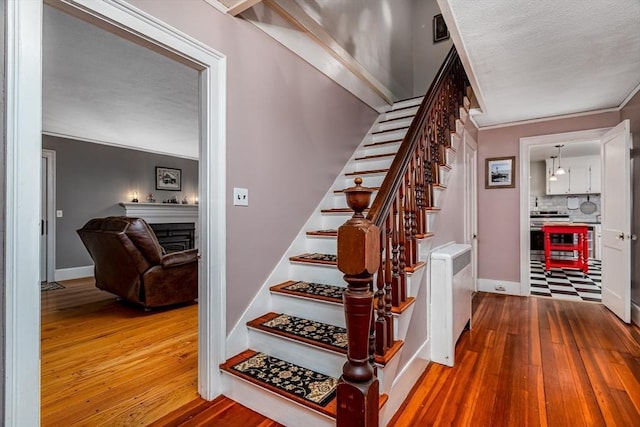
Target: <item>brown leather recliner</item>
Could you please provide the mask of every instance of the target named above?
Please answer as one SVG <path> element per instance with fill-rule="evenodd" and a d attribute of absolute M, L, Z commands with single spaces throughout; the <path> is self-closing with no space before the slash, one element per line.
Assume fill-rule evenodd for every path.
<path fill-rule="evenodd" d="M 159 307 L 192 301 L 197 298 L 198 276 L 197 249 L 165 254 L 153 231 L 143 219 L 127 217 L 109 217 L 90 220 L 77 232 L 94 261 L 96 287 L 115 294 L 124 299 L 141 305 L 147 308 Z"/>

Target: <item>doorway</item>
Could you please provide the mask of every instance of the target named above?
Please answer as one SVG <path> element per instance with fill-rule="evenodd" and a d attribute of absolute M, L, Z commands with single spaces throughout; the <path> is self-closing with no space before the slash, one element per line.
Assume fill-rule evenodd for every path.
<path fill-rule="evenodd" d="M 600 275 L 601 301 L 622 319 L 627 322 L 630 302 L 630 262 L 616 268 L 627 279 L 611 280 L 613 271 L 607 252 L 606 243 L 599 243 L 598 231 L 605 235 L 605 229 L 610 228 L 609 222 L 615 215 L 605 214 L 612 209 L 621 212 L 622 219 L 630 216 L 630 172 L 629 150 L 624 148 L 630 145 L 628 122 L 624 122 L 612 129 L 600 129 L 524 138 L 520 139 L 520 184 L 522 189 L 520 198 L 521 250 L 521 279 L 523 295 L 535 295 L 534 286 L 534 278 L 531 272 L 536 261 L 531 260 L 531 250 L 537 243 L 531 226 L 534 221 L 533 214 L 537 217 L 550 216 L 552 221 L 559 217 L 568 222 L 573 221 L 568 211 L 580 209 L 582 217 L 574 218 L 583 223 L 592 220 L 593 226 L 591 247 L 595 250 L 595 257 L 603 260 L 596 275 Z M 530 183 L 537 177 L 530 160 L 541 160 L 535 158 L 537 152 L 543 153 L 548 150 L 542 157 L 545 161 L 539 181 L 544 183 L 542 191 L 547 195 L 556 192 L 553 186 L 557 181 L 549 179 L 556 173 L 559 167 L 557 163 L 561 156 L 565 165 L 575 164 L 573 172 L 579 174 L 585 171 L 585 158 L 575 162 L 568 160 L 566 153 L 572 149 L 579 149 L 592 145 L 596 153 L 602 153 L 595 165 L 598 170 L 589 180 L 589 185 L 584 188 L 590 189 L 592 184 L 602 196 L 602 202 L 599 206 L 590 199 L 590 193 L 583 188 L 580 192 L 586 199 L 581 202 L 571 190 L 560 196 L 565 210 L 555 209 L 546 209 L 548 205 L 541 205 L 539 196 L 531 189 L 540 187 Z M 614 233 L 627 255 L 630 250 L 628 239 L 631 222 L 624 227 L 625 220 L 621 220 Z M 617 302 L 626 306 L 625 310 L 617 311 L 611 302 L 611 298 L 604 297 L 615 293 Z M 615 142 L 615 156 L 607 155 L 605 149 L 608 141 Z M 574 244 L 574 240 L 555 242 L 551 240 L 552 248 Z M 578 272 L 579 280 L 591 275 L 591 262 L 588 271 Z M 612 171 L 618 169 L 624 170 L 612 180 Z M 548 252 L 544 254 L 545 259 L 554 258 Z M 546 267 L 542 272 L 545 276 L 551 273 Z M 570 284 L 572 279 L 565 278 L 566 284 Z M 588 208 L 585 212 L 582 208 L 586 202 Z M 610 191 L 617 185 L 619 191 Z M 560 239 L 563 235 L 549 236 Z M 565 181 L 565 185 L 574 185 L 569 181 Z M 597 196 L 593 188 L 594 199 Z M 572 252 L 571 247 L 566 250 Z M 571 299 L 578 299 L 578 295 Z"/>
<path fill-rule="evenodd" d="M 41 2 L 7 2 L 7 110 L 6 227 L 7 231 L 5 284 L 7 289 L 5 303 L 6 327 L 5 346 L 5 425 L 38 425 L 40 393 L 39 384 L 39 269 L 32 269 L 33 260 L 40 257 L 40 198 L 32 195 L 40 193 L 41 131 L 42 94 L 41 57 L 32 52 L 41 52 L 42 6 Z M 116 29 L 128 39 L 145 44 L 180 59 L 199 71 L 200 100 L 199 227 L 202 232 L 200 238 L 199 288 L 198 391 L 204 399 L 211 399 L 221 392 L 219 365 L 224 355 L 225 319 L 225 205 L 219 202 L 225 199 L 225 56 L 184 36 L 161 22 L 117 1 L 107 3 L 84 0 L 63 0 L 49 3 L 103 26 Z"/>

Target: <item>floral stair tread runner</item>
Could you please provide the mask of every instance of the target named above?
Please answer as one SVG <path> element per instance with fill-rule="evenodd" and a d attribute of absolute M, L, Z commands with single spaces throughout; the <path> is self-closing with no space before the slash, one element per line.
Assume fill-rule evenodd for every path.
<path fill-rule="evenodd" d="M 346 329 L 342 327 L 284 314 L 272 313 L 267 314 L 247 323 L 247 326 L 303 342 L 343 354 L 346 354 L 347 347 L 348 343 Z"/>
<path fill-rule="evenodd" d="M 251 350 L 247 350 L 231 359 L 220 367 L 224 370 L 254 383 L 259 384 L 268 389 L 331 416 L 335 416 L 335 396 L 338 379 L 330 376 L 325 375 L 263 353 Z"/>
<path fill-rule="evenodd" d="M 274 292 L 293 295 L 305 298 L 315 299 L 342 304 L 342 295 L 346 287 L 311 282 L 299 281 L 288 281 L 271 287 L 271 291 Z"/>
<path fill-rule="evenodd" d="M 337 255 L 332 254 L 312 253 L 307 253 L 305 254 L 298 255 L 290 258 L 291 261 L 304 262 L 323 264 L 332 265 L 337 265 Z"/>

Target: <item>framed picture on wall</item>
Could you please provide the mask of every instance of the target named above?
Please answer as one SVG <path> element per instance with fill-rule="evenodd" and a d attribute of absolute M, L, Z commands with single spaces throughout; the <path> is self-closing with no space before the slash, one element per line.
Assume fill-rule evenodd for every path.
<path fill-rule="evenodd" d="M 433 42 L 439 42 L 450 38 L 448 29 L 443 17 L 442 14 L 434 15 L 433 22 Z"/>
<path fill-rule="evenodd" d="M 486 189 L 501 188 L 515 188 L 515 156 L 509 157 L 486 158 L 486 162 L 485 175 L 486 179 L 485 186 Z"/>
<path fill-rule="evenodd" d="M 156 172 L 156 190 L 181 191 L 181 169 L 170 168 L 166 167 L 162 167 L 156 166 L 155 170 Z"/>

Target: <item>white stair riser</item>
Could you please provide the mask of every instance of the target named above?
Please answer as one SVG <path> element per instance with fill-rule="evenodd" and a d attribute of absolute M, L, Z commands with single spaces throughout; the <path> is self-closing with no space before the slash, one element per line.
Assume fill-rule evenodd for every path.
<path fill-rule="evenodd" d="M 346 327 L 344 308 L 342 304 L 329 303 L 274 293 L 272 294 L 273 302 L 273 306 L 277 308 L 277 313 L 285 313 L 293 316 L 306 318 L 342 327 Z"/>
<path fill-rule="evenodd" d="M 341 207 L 345 207 L 347 206 L 346 202 L 346 198 L 344 193 L 335 193 L 333 204 L 332 206 L 336 208 Z M 371 194 L 371 201 L 373 201 L 377 195 L 378 191 L 374 190 Z"/>
<path fill-rule="evenodd" d="M 380 121 L 396 119 L 397 118 L 408 116 L 408 115 L 412 117 L 418 112 L 419 106 L 403 109 L 398 109 L 390 111 L 381 115 L 379 119 Z"/>
<path fill-rule="evenodd" d="M 367 187 L 380 187 L 384 179 L 385 174 L 381 173 L 379 174 L 369 174 L 360 176 L 363 180 L 362 186 Z M 344 188 L 348 188 L 354 186 L 354 178 L 357 176 L 350 176 L 345 178 L 343 182 Z"/>
<path fill-rule="evenodd" d="M 422 97 L 418 97 L 410 99 L 397 102 L 394 103 L 391 111 L 394 111 L 399 109 L 403 109 L 407 107 L 414 106 L 419 106 L 422 102 L 424 98 L 424 97 L 420 96 Z"/>
<path fill-rule="evenodd" d="M 364 147 L 358 151 L 357 157 L 368 156 L 373 155 L 393 153 L 397 153 L 401 143 L 399 141 L 394 143 L 384 144 L 380 145 Z"/>
<path fill-rule="evenodd" d="M 299 366 L 311 369 L 320 373 L 338 378 L 342 373 L 342 366 L 347 360 L 346 355 L 342 355 L 296 341 L 249 328 L 249 346 L 253 349 L 270 355 L 280 359 L 294 363 Z"/>
<path fill-rule="evenodd" d="M 405 135 L 408 130 L 404 129 L 403 130 L 391 131 L 380 134 L 376 134 L 371 136 L 371 142 L 375 143 L 379 142 L 396 140 L 398 139 L 402 139 Z"/>
<path fill-rule="evenodd" d="M 393 161 L 393 157 L 387 157 L 383 158 L 377 158 L 357 161 L 353 162 L 351 171 L 362 171 L 382 169 L 388 169 Z"/>
<path fill-rule="evenodd" d="M 233 400 L 283 425 L 295 426 L 300 424 L 300 420 L 304 420 L 305 427 L 330 427 L 335 426 L 335 419 L 319 413 L 292 401 L 285 399 L 280 396 L 232 375 L 225 373 L 223 380 L 225 383 L 224 394 Z"/>
<path fill-rule="evenodd" d="M 337 254 L 337 242 L 336 238 L 320 237 L 315 238 L 307 238 L 307 247 L 306 251 L 309 253 Z"/>
<path fill-rule="evenodd" d="M 380 394 L 389 394 L 391 390 L 394 380 L 396 376 L 400 361 L 402 359 L 401 355 L 403 349 L 400 349 L 398 353 L 389 362 L 386 366 L 382 367 L 378 366 L 377 375 L 379 382 L 379 390 Z"/>
<path fill-rule="evenodd" d="M 334 284 L 339 286 L 345 283 L 343 279 L 343 273 L 339 271 L 336 267 L 330 267 L 318 265 L 292 263 L 290 270 L 290 278 L 294 278 L 298 280 L 321 283 Z"/>
<path fill-rule="evenodd" d="M 413 115 L 408 117 L 403 117 L 391 120 L 386 120 L 378 123 L 374 128 L 374 132 L 378 131 L 398 128 L 403 127 L 409 127 L 413 119 Z"/>

